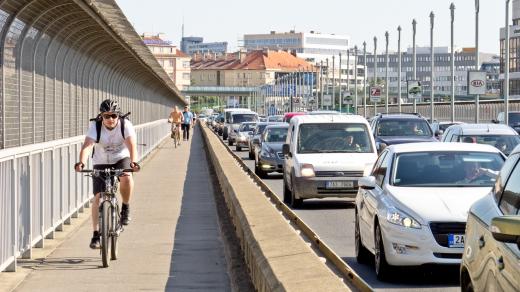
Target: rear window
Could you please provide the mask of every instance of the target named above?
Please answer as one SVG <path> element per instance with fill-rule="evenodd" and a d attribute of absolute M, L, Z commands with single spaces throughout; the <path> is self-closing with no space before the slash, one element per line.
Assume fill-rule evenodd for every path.
<path fill-rule="evenodd" d="M 520 136 L 516 135 L 463 135 L 458 137 L 458 142 L 485 144 L 493 146 L 502 151 L 505 155 L 509 155 L 518 144 L 520 144 Z"/>
<path fill-rule="evenodd" d="M 255 114 L 233 114 L 232 117 L 232 123 L 235 124 L 246 122 L 252 122 L 257 121 L 257 115 Z"/>
<path fill-rule="evenodd" d="M 319 124 L 301 124 L 299 128 L 297 148 L 297 153 L 373 153 L 372 145 L 367 127 L 363 124 L 343 123 L 335 123 L 327 124 L 321 123 Z"/>
<path fill-rule="evenodd" d="M 426 120 L 418 119 L 383 119 L 378 122 L 376 132 L 377 136 L 434 136 L 429 125 Z"/>

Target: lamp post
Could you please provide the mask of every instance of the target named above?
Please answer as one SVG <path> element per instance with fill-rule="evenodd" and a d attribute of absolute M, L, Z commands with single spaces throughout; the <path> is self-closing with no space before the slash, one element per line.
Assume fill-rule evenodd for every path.
<path fill-rule="evenodd" d="M 431 24 L 430 31 L 430 58 L 431 58 L 430 62 L 431 66 L 430 79 L 430 118 L 432 123 L 434 120 L 434 63 L 434 20 L 435 14 L 434 16 L 433 10 L 430 14 L 430 26 Z"/>
<path fill-rule="evenodd" d="M 374 86 L 377 86 L 377 37 L 374 37 L 374 75 Z M 377 113 L 377 101 L 374 101 L 374 117 Z"/>
<path fill-rule="evenodd" d="M 332 108 L 334 111 L 335 107 L 336 98 L 335 93 L 335 82 L 336 84 L 335 75 L 335 55 L 333 55 L 332 58 Z"/>
<path fill-rule="evenodd" d="M 343 54 L 339 53 L 339 111 L 342 112 L 343 95 L 342 90 L 342 55 Z"/>
<path fill-rule="evenodd" d="M 450 7 L 451 15 L 451 122 L 455 122 L 455 81 L 455 67 L 454 69 L 455 64 L 454 41 L 454 25 L 455 7 L 454 3 L 451 3 Z"/>
<path fill-rule="evenodd" d="M 475 70 L 479 70 L 480 61 L 479 58 L 479 10 L 480 6 L 479 4 L 480 0 L 475 0 Z M 475 123 L 479 123 L 480 115 L 480 95 L 477 94 L 475 98 L 475 104 L 476 108 L 475 113 Z"/>
<path fill-rule="evenodd" d="M 357 84 L 358 86 L 357 77 L 357 65 L 358 57 L 357 59 L 358 51 L 357 44 L 354 48 L 354 90 L 355 91 L 354 96 L 355 100 L 354 105 L 355 103 L 354 113 L 357 114 L 358 112 L 358 91 Z"/>
<path fill-rule="evenodd" d="M 364 112 L 364 116 L 367 117 L 367 76 L 367 69 L 366 50 L 366 42 L 363 42 L 363 46 L 364 64 L 364 87 L 363 85 L 364 91 L 364 97 L 363 102 Z"/>
<path fill-rule="evenodd" d="M 401 108 L 402 106 L 402 64 L 401 45 L 401 26 L 398 26 L 397 31 L 398 29 L 398 110 L 399 114 L 402 110 Z"/>
<path fill-rule="evenodd" d="M 415 81 L 417 81 L 417 75 L 416 48 L 416 28 L 417 22 L 414 18 L 412 22 L 413 34 L 413 79 Z M 418 99 L 414 98 L 413 103 L 413 112 L 417 112 L 417 100 Z"/>
<path fill-rule="evenodd" d="M 505 51 L 504 74 L 504 92 L 505 114 L 505 124 L 508 125 L 509 115 L 509 79 L 510 63 L 509 65 L 510 59 L 510 46 L 509 42 L 510 42 L 509 14 L 510 0 L 506 0 L 506 6 L 505 29 Z"/>
<path fill-rule="evenodd" d="M 319 108 L 323 110 L 323 61 L 320 61 L 320 105 L 321 107 Z"/>
<path fill-rule="evenodd" d="M 329 95 L 329 70 L 330 72 L 329 67 L 329 60 L 330 59 L 326 58 L 326 66 L 327 68 L 325 80 L 326 84 L 325 83 L 326 89 L 326 94 Z M 327 109 L 329 109 L 329 107 L 327 104 Z"/>
<path fill-rule="evenodd" d="M 388 50 L 389 40 L 389 35 L 388 31 L 385 32 L 386 48 L 386 60 L 385 79 L 385 88 L 386 96 L 385 94 L 386 99 L 385 110 L 387 114 L 389 111 L 389 54 Z"/>

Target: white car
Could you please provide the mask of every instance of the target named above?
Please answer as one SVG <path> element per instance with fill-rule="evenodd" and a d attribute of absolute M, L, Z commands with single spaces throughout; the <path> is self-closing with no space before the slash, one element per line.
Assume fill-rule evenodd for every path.
<path fill-rule="evenodd" d="M 514 129 L 504 124 L 459 124 L 448 127 L 442 137 L 441 142 L 459 142 L 472 143 L 487 144 L 495 147 L 502 151 L 505 155 L 509 155 L 512 150 L 520 143 L 520 137 Z"/>
<path fill-rule="evenodd" d="M 283 146 L 284 160 L 283 171 L 284 201 L 295 208 L 302 204 L 304 199 L 334 197 L 355 198 L 358 186 L 358 180 L 363 176 L 365 169 L 370 169 L 377 158 L 376 148 L 373 136 L 368 123 L 363 117 L 356 115 L 299 115 L 291 118 L 286 142 Z"/>
<path fill-rule="evenodd" d="M 392 145 L 386 148 L 380 155 L 372 170 L 371 174 L 359 180 L 359 190 L 356 198 L 355 221 L 355 239 L 356 257 L 359 263 L 368 262 L 370 252 L 375 255 L 375 269 L 378 278 L 384 280 L 392 273 L 392 266 L 419 266 L 425 264 L 460 264 L 464 247 L 465 226 L 470 206 L 489 192 L 495 182 L 498 173 L 505 160 L 505 156 L 497 149 L 488 145 L 475 144 L 426 142 Z"/>

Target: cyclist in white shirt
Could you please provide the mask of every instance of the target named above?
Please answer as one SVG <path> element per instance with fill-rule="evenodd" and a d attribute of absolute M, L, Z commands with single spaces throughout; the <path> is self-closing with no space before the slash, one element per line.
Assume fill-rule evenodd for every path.
<path fill-rule="evenodd" d="M 121 169 L 126 169 L 130 168 L 135 171 L 139 171 L 136 137 L 136 132 L 131 122 L 122 117 L 117 101 L 108 99 L 100 103 L 100 115 L 101 121 L 93 121 L 90 125 L 86 137 L 79 155 L 79 162 L 75 164 L 75 170 L 79 171 L 84 168 L 91 153 L 93 150 L 92 160 L 94 169 L 104 169 L 108 168 Z M 99 220 L 99 193 L 105 190 L 104 179 L 99 177 L 93 177 L 93 190 L 95 195 L 92 210 L 93 236 L 91 240 L 90 247 L 94 249 L 100 247 Z M 127 175 L 119 177 L 120 183 L 120 192 L 122 197 L 121 218 L 121 224 L 128 225 L 130 220 L 129 203 L 133 188 L 133 176 L 128 172 Z"/>

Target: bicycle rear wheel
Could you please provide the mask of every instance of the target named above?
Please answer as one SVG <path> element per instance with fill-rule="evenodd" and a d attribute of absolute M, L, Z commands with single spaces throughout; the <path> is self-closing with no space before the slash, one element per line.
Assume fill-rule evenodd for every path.
<path fill-rule="evenodd" d="M 105 201 L 102 203 L 101 210 L 100 234 L 101 236 L 101 254 L 103 267 L 108 267 L 110 263 L 110 257 L 109 259 L 110 249 L 110 240 L 111 220 L 112 215 L 111 212 L 111 204 L 109 201 Z"/>
<path fill-rule="evenodd" d="M 111 207 L 112 221 L 111 219 L 112 224 L 112 228 L 111 232 L 113 232 L 112 236 L 110 237 L 111 247 L 110 252 L 111 250 L 111 260 L 117 260 L 118 254 L 118 240 L 117 229 L 119 228 L 119 224 L 120 220 L 118 220 L 119 212 L 119 208 L 115 207 L 113 207 L 112 209 Z"/>

